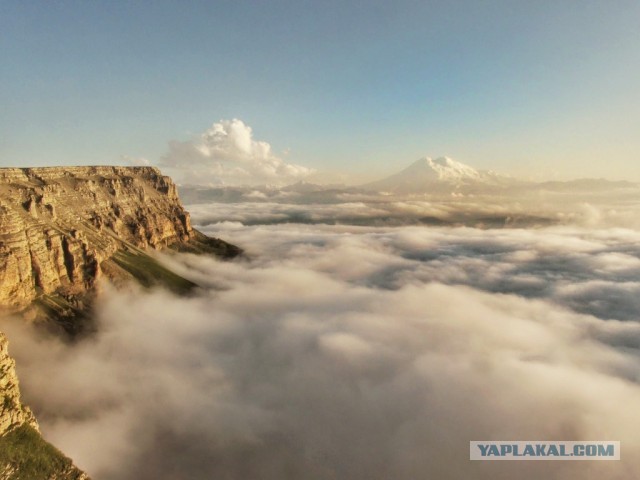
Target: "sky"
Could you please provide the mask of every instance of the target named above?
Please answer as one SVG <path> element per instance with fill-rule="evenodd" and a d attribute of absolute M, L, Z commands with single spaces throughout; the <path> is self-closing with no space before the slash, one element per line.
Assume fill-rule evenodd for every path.
<path fill-rule="evenodd" d="M 633 1 L 366 1 L 289 1 L 25 2 L 1 0 L 0 13 L 0 166 L 135 163 L 141 161 L 168 166 L 185 147 L 202 144 L 202 137 L 219 125 L 242 122 L 257 145 L 268 144 L 267 162 L 274 172 L 344 172 L 349 179 L 368 179 L 396 172 L 422 156 L 449 156 L 474 167 L 534 178 L 597 177 L 640 180 L 640 89 L 640 3 Z"/>

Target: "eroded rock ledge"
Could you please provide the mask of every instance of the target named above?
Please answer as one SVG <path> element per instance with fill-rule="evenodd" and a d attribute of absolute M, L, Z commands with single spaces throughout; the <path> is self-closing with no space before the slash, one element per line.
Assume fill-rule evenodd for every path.
<path fill-rule="evenodd" d="M 86 309 L 87 292 L 92 292 L 97 281 L 103 274 L 117 281 L 122 277 L 144 275 L 146 249 L 158 250 L 168 247 L 183 251 L 207 252 L 230 258 L 240 253 L 240 249 L 221 240 L 209 238 L 192 228 L 189 214 L 181 205 L 174 182 L 154 167 L 94 166 L 96 167 L 0 168 L 0 307 L 27 311 L 32 304 L 40 306 L 36 313 L 58 318 L 64 329 L 72 333 L 77 324 L 70 320 Z"/>
<path fill-rule="evenodd" d="M 0 313 L 19 313 L 32 319 L 46 320 L 72 337 L 84 331 L 99 278 L 105 276 L 117 285 L 133 279 L 144 286 L 160 284 L 181 293 L 189 291 L 194 284 L 162 266 L 148 251 L 170 248 L 180 251 L 214 254 L 226 258 L 241 254 L 241 249 L 222 240 L 208 237 L 192 228 L 189 215 L 180 203 L 175 184 L 154 167 L 98 167 L 0 168 Z M 87 476 L 65 456 L 41 437 L 34 415 L 21 402 L 14 361 L 8 354 L 6 337 L 0 331 L 0 479 L 87 480 Z"/>

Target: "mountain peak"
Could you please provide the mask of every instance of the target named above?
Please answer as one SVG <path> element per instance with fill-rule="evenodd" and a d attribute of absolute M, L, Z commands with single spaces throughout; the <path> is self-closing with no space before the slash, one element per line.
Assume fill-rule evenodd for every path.
<path fill-rule="evenodd" d="M 455 161 L 449 157 L 443 156 L 445 157 L 440 157 L 433 159 L 429 157 L 425 157 L 421 160 L 425 160 L 430 166 L 436 165 L 446 167 L 452 167 L 458 165 L 463 165 L 459 162 Z"/>
<path fill-rule="evenodd" d="M 473 185 L 494 184 L 498 176 L 489 172 L 481 172 L 465 164 L 444 156 L 435 158 L 425 157 L 419 159 L 403 170 L 396 174 L 379 181 L 371 183 L 365 186 L 367 188 L 398 193 L 416 193 L 446 191 L 454 191 L 461 187 L 467 187 Z"/>
<path fill-rule="evenodd" d="M 442 181 L 450 183 L 454 182 L 480 179 L 481 175 L 478 171 L 469 166 L 445 156 L 433 159 L 430 157 L 424 157 L 418 160 L 402 171 L 398 175 L 402 176 L 406 175 L 408 180 L 410 176 L 419 175 L 424 181 Z"/>

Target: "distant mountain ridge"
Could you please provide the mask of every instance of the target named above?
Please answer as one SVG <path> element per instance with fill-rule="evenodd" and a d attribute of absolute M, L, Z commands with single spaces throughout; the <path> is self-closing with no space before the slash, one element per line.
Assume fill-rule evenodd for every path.
<path fill-rule="evenodd" d="M 490 187 L 506 186 L 519 181 L 507 176 L 498 174 L 492 171 L 477 170 L 467 165 L 447 157 L 440 157 L 435 159 L 425 157 L 418 160 L 398 173 L 377 181 L 372 182 L 362 185 L 362 189 L 398 194 L 443 193 L 471 187 L 485 186 Z"/>
<path fill-rule="evenodd" d="M 623 180 L 609 180 L 601 178 L 579 178 L 564 180 L 537 181 L 520 178 L 490 170 L 480 170 L 446 156 L 434 158 L 426 156 L 419 159 L 400 171 L 381 179 L 361 184 L 326 184 L 303 180 L 284 186 L 263 184 L 223 185 L 206 185 L 194 183 L 179 185 L 181 195 L 186 204 L 214 202 L 230 203 L 239 202 L 287 201 L 292 199 L 308 201 L 318 200 L 329 195 L 338 196 L 342 194 L 355 195 L 425 195 L 476 194 L 507 195 L 538 192 L 585 194 L 640 187 L 640 183 Z"/>
<path fill-rule="evenodd" d="M 630 188 L 638 188 L 637 184 L 626 181 L 613 181 L 602 179 L 578 179 L 566 181 L 558 181 L 536 182 L 519 179 L 487 170 L 477 170 L 470 166 L 447 157 L 440 157 L 435 159 L 425 157 L 418 160 L 401 171 L 383 179 L 359 186 L 364 190 L 401 195 L 424 194 L 450 194 L 454 193 L 469 194 L 480 194 L 484 193 L 501 194 L 517 192 L 538 191 L 589 193 L 611 189 Z"/>

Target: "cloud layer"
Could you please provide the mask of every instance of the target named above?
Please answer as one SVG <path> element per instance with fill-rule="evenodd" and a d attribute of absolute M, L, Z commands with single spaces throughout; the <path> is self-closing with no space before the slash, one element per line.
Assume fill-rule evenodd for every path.
<path fill-rule="evenodd" d="M 623 227 L 640 229 L 640 196 L 637 189 L 612 189 L 590 193 L 583 193 L 522 190 L 502 195 L 458 195 L 454 196 L 420 195 L 383 195 L 348 187 L 326 189 L 317 185 L 301 183 L 284 188 L 234 187 L 205 188 L 180 187 L 180 196 L 194 214 L 205 224 L 233 221 L 248 225 L 286 223 L 370 225 L 385 226 L 427 225 L 433 226 L 462 225 L 483 228 L 505 227 L 528 228 L 555 225 L 575 225 L 593 228 Z M 210 208 L 214 201 L 217 208 Z"/>
<path fill-rule="evenodd" d="M 274 154 L 269 143 L 262 141 L 254 140 L 252 129 L 241 120 L 222 120 L 214 124 L 195 139 L 188 141 L 169 141 L 169 150 L 160 162 L 160 166 L 169 168 L 178 179 L 187 183 L 200 184 L 286 184 L 296 181 L 313 173 L 312 169 L 286 162 Z"/>
<path fill-rule="evenodd" d="M 281 479 L 513 479 L 628 479 L 640 468 L 639 414 L 634 406 L 640 402 L 640 325 L 637 321 L 637 280 L 640 275 L 640 233 L 628 230 L 588 230 L 576 228 L 483 231 L 474 229 L 385 228 L 307 225 L 247 226 L 227 223 L 208 226 L 209 233 L 232 239 L 247 249 L 250 259 L 232 263 L 188 255 L 163 258 L 170 266 L 204 286 L 193 298 L 177 298 L 166 292 L 107 291 L 99 307 L 100 334 L 73 347 L 35 334 L 22 324 L 13 324 L 8 331 L 26 399 L 35 407 L 46 435 L 98 479 L 242 478 Z M 468 441 L 483 439 L 622 440 L 621 462 L 468 462 Z"/>

